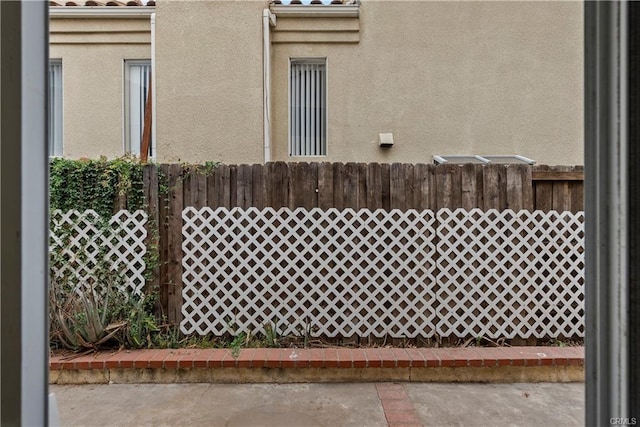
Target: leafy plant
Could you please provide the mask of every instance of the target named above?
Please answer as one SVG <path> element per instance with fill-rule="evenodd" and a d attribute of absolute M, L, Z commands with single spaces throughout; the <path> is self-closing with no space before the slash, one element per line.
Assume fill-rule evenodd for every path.
<path fill-rule="evenodd" d="M 243 346 L 247 342 L 248 338 L 247 333 L 246 335 L 243 331 L 235 336 L 230 344 L 231 351 L 232 357 L 237 358 L 239 355 L 240 351 Z"/>
<path fill-rule="evenodd" d="M 110 278 L 106 282 L 102 293 L 96 289 L 93 282 L 86 282 L 78 289 L 69 285 L 65 280 L 58 277 L 53 279 L 49 294 L 50 312 L 50 336 L 52 342 L 56 342 L 67 348 L 75 350 L 82 348 L 96 349 L 101 345 L 114 338 L 122 331 L 126 324 L 118 315 L 118 300 L 120 296 L 115 284 Z"/>

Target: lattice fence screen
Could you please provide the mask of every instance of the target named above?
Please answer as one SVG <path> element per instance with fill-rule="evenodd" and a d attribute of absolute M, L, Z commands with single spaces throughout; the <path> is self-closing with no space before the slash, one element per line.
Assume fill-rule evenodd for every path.
<path fill-rule="evenodd" d="M 145 283 L 144 274 L 146 267 L 144 257 L 146 253 L 145 240 L 147 236 L 145 225 L 147 221 L 147 214 L 141 210 L 133 212 L 121 210 L 106 221 L 106 227 L 100 226 L 103 220 L 93 209 L 82 212 L 73 210 L 65 212 L 57 210 L 52 213 L 50 223 L 50 253 L 55 254 L 51 267 L 54 277 L 66 277 L 77 286 L 82 286 L 92 280 L 97 265 L 103 262 L 110 270 L 119 272 L 125 278 L 125 286 L 134 294 L 141 294 Z"/>
<path fill-rule="evenodd" d="M 528 211 L 483 211 L 476 209 L 470 211 L 445 209 L 437 212 L 438 260 L 437 288 L 438 314 L 437 333 L 441 336 L 483 336 L 495 338 L 564 337 L 584 337 L 584 213 Z"/>
<path fill-rule="evenodd" d="M 183 211 L 183 333 L 214 334 L 263 331 L 264 324 L 279 325 L 283 334 L 302 333 L 306 330 L 327 336 L 388 336 L 395 337 L 468 336 L 507 337 L 583 336 L 583 214 L 473 210 L 407 211 L 315 209 L 197 209 L 189 207 Z"/>

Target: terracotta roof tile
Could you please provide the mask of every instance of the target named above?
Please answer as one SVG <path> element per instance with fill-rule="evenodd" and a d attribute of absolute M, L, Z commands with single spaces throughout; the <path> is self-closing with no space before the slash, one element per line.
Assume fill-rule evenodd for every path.
<path fill-rule="evenodd" d="M 338 5 L 357 4 L 357 0 L 350 0 L 352 1 L 346 0 L 272 0 L 272 4 L 277 5 L 312 5 L 314 6 L 319 5 Z"/>
<path fill-rule="evenodd" d="M 155 6 L 155 0 L 149 0 L 145 3 L 141 0 L 84 0 L 86 1 L 78 0 L 72 0 L 68 1 L 60 0 L 50 0 L 48 5 L 58 7 L 77 7 L 81 6 L 94 7 L 123 7 L 130 6 L 134 7 L 139 6 Z"/>

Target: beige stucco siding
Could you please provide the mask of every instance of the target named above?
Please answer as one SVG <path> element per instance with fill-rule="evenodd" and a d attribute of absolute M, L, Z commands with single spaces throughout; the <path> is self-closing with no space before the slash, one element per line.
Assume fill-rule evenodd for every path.
<path fill-rule="evenodd" d="M 434 154 L 520 154 L 548 164 L 583 164 L 583 103 L 582 4 L 578 2 L 400 2 L 363 0 L 360 9 L 359 43 L 273 43 L 273 157 L 277 160 L 288 160 L 288 59 L 300 57 L 326 57 L 328 73 L 328 155 L 318 159 L 330 161 L 429 162 Z M 394 148 L 383 149 L 376 146 L 379 132 L 394 132 Z"/>
<path fill-rule="evenodd" d="M 156 5 L 157 117 L 157 142 L 159 160 L 171 162 L 184 161 L 192 162 L 221 161 L 231 163 L 262 163 L 263 82 L 262 77 L 262 10 L 267 4 L 261 1 L 161 1 Z"/>
<path fill-rule="evenodd" d="M 50 58 L 62 59 L 63 91 L 63 156 L 73 158 L 106 156 L 110 158 L 118 157 L 124 154 L 123 130 L 124 122 L 123 114 L 124 60 L 129 59 L 150 59 L 150 26 L 149 19 L 97 19 L 52 19 L 50 25 Z"/>

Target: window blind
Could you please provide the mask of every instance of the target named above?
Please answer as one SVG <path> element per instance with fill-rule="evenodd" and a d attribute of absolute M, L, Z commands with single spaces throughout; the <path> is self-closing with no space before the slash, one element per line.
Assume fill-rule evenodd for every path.
<path fill-rule="evenodd" d="M 49 85 L 48 90 L 49 100 L 48 123 L 49 136 L 48 138 L 49 156 L 63 156 L 62 110 L 63 106 L 62 101 L 62 64 L 61 60 L 51 60 L 49 64 Z"/>
<path fill-rule="evenodd" d="M 289 156 L 319 156 L 326 155 L 326 60 L 291 60 L 290 69 L 290 86 L 289 90 L 290 102 L 289 129 Z"/>

